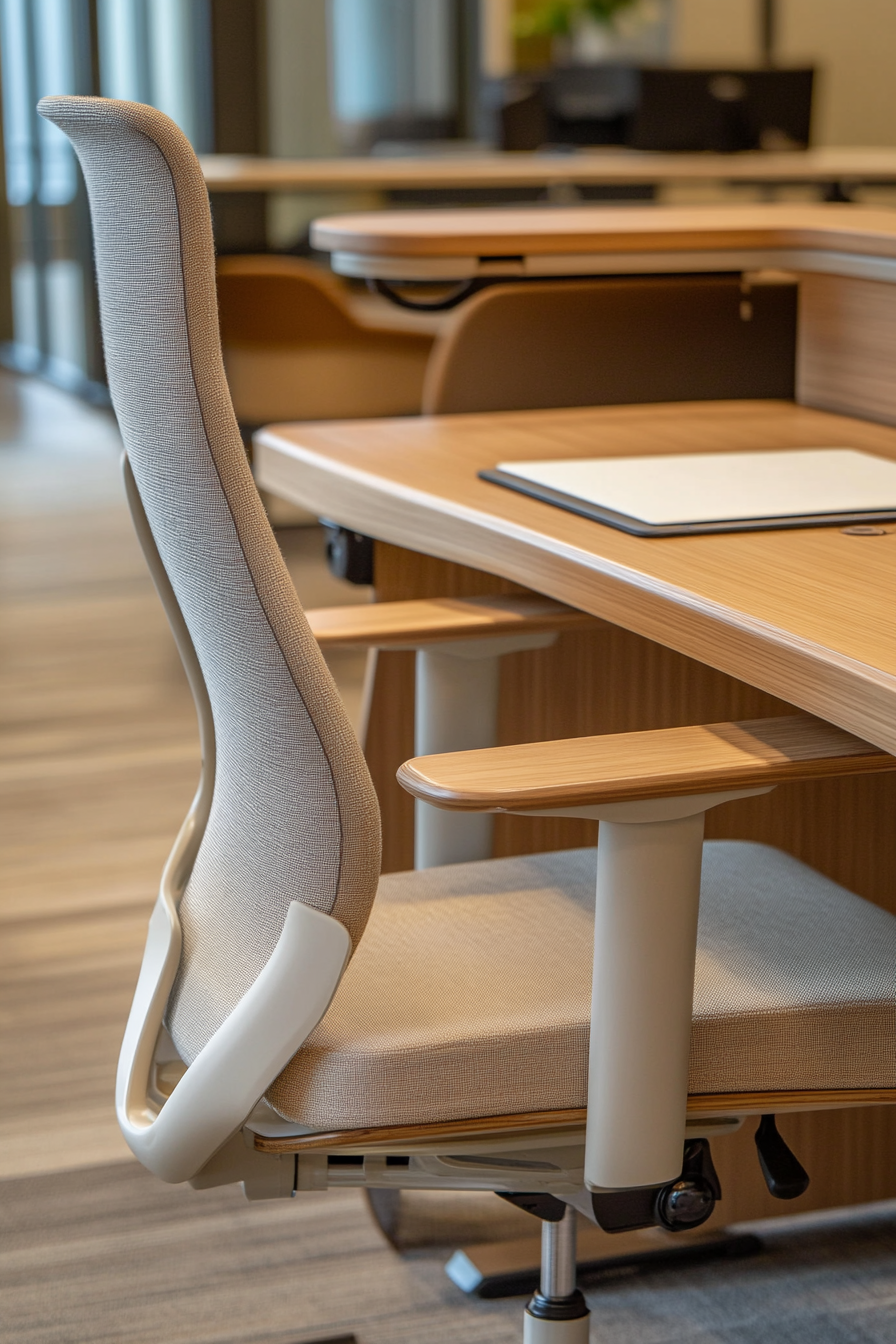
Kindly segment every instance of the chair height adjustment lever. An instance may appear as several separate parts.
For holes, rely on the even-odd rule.
[[[772,1196],[778,1199],[793,1199],[803,1194],[809,1186],[810,1178],[777,1129],[775,1116],[771,1114],[762,1115],[755,1137],[760,1166],[768,1188]]]

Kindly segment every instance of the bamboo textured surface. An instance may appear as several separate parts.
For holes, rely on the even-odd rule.
[[[783,716],[760,720],[692,726],[601,737],[574,738],[414,758],[404,763],[398,773],[399,782],[414,796],[441,807],[462,810],[521,811],[669,797],[773,785],[784,782],[896,769],[896,758],[828,724],[808,716]]]
[[[896,750],[896,630],[891,613],[896,581],[896,529],[884,527],[864,536],[829,528],[656,539],[636,538],[477,479],[479,470],[509,460],[849,445],[896,460],[895,430],[782,402],[694,403],[429,417],[401,420],[272,426],[256,437],[256,469],[264,486],[377,539],[497,575],[633,631],[739,678],[888,750]]]

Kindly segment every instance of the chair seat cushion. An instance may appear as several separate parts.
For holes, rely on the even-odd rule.
[[[383,876],[366,931],[327,1014],[269,1091],[268,1099],[283,1116],[316,1129],[343,1129],[583,1107],[586,1101],[596,850],[582,849]],[[896,1087],[896,919],[780,851],[750,842],[707,842],[704,853],[690,1070],[691,1093]]]

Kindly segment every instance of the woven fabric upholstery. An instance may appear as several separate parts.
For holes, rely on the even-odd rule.
[[[91,205],[105,353],[111,393],[126,449],[158,549],[195,645],[213,709],[217,760],[211,817],[180,909],[184,940],[179,977],[169,1004],[169,1026],[181,1056],[190,1061],[251,985],[276,945],[290,902],[302,901],[339,919],[357,942],[367,919],[379,872],[379,820],[375,794],[362,756],[280,556],[251,477],[230,402],[220,354],[211,223],[207,195],[198,163],[185,137],[165,115],[142,105],[91,98],[44,98],[38,110],[71,138],[84,170]]]
[[[580,850],[384,876],[367,931],[325,1018],[271,1089],[267,1097],[282,1115],[321,1130],[415,1123],[585,1106],[596,851]],[[896,919],[777,850],[748,842],[712,842],[705,845],[689,1088],[695,1093],[896,1086]]]

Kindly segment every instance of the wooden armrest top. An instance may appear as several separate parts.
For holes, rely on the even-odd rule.
[[[546,598],[539,597],[486,596],[467,598],[440,598],[374,603],[306,611],[311,629],[322,648],[357,645],[383,648],[416,646],[463,639],[552,632],[600,624],[595,617]]]
[[[769,785],[789,781],[896,769],[896,757],[830,724],[808,715],[791,716],[526,744],[421,757],[405,762],[398,771],[398,782],[413,795],[440,807],[463,811],[520,811],[679,796]]]

